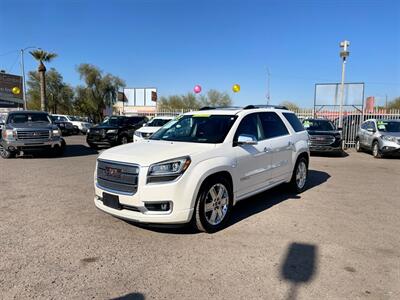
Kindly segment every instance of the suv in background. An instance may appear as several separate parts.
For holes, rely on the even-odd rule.
[[[372,153],[375,158],[379,158],[388,155],[400,155],[400,120],[369,119],[362,123],[357,134],[356,139],[356,148],[357,152],[361,152],[363,149],[372,150]]]
[[[298,194],[306,188],[309,160],[308,135],[294,113],[282,108],[255,106],[251,105],[244,108],[208,109],[184,114],[165,125],[148,139],[140,143],[133,143],[109,149],[101,153],[97,160],[94,182],[95,188],[95,205],[103,211],[120,218],[143,223],[174,224],[183,224],[191,221],[199,231],[214,232],[225,226],[234,205],[239,201],[283,183],[289,183]]]
[[[143,125],[143,127],[135,131],[133,138],[133,142],[138,142],[142,140],[147,139],[154,133],[167,123],[173,119],[175,118],[171,116],[163,116],[161,117],[155,117],[148,122],[148,123]]]
[[[134,132],[141,127],[148,121],[147,117],[143,116],[134,116],[130,117],[124,116],[112,116],[107,118],[100,124],[89,129],[87,133],[87,141],[88,145],[92,148],[96,148],[101,145],[112,146],[123,144],[125,144],[132,141]]]
[[[65,141],[61,137],[61,133],[58,127],[52,123],[50,116],[46,112],[32,111],[15,111],[8,114],[5,124],[3,127],[0,142],[0,156],[4,158],[9,158],[24,151],[35,150],[53,150],[55,153],[60,155],[64,149],[65,145]]]
[[[58,116],[52,115],[50,116],[54,124],[57,125],[61,132],[63,136],[71,135],[74,134],[78,133],[74,127],[74,126],[72,123],[68,122],[66,118],[61,116]]]
[[[306,119],[302,122],[304,127],[307,131],[309,135],[309,147],[311,152],[330,152],[343,153],[343,142],[341,132],[337,130],[334,124],[330,121],[326,119],[313,119]]]

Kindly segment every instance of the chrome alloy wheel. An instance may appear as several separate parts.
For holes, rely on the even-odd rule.
[[[378,143],[374,143],[372,153],[373,151],[373,156],[376,157],[378,157],[379,153],[379,148]]]
[[[301,189],[303,188],[306,182],[307,176],[307,167],[305,162],[304,161],[300,161],[300,162],[298,165],[296,172],[296,183],[298,188]]]
[[[210,188],[206,196],[204,208],[205,218],[210,225],[216,225],[220,224],[225,217],[228,211],[229,201],[229,194],[227,188],[223,184],[217,183]]]

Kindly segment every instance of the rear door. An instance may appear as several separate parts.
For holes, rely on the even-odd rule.
[[[294,145],[292,143],[291,136],[286,126],[279,115],[274,112],[264,112],[260,114],[260,118],[263,129],[264,137],[269,144],[269,150],[272,154],[272,169],[271,173],[272,179],[271,183],[277,182],[287,178],[288,174],[292,173],[292,153],[294,149]]]
[[[372,148],[372,144],[374,136],[375,133],[377,129],[376,130],[376,125],[374,121],[369,121],[368,124],[368,130],[366,132],[366,145],[367,147]]]
[[[270,147],[269,142],[263,138],[262,126],[257,112],[246,116],[242,119],[235,134],[234,143],[234,151],[236,159],[237,182],[236,183],[237,190],[236,191],[238,198],[242,198],[251,193],[268,185],[268,181],[271,176],[272,151],[269,151]],[[258,141],[256,145],[235,145],[240,134],[244,134],[248,136],[254,136]]]

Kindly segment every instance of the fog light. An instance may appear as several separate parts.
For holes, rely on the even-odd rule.
[[[155,202],[157,203],[151,202],[147,202],[149,203],[145,203],[145,206],[147,210],[152,211],[169,211],[170,209],[170,202]]]
[[[9,146],[8,149],[9,150],[11,151],[15,151],[17,149],[13,146]]]

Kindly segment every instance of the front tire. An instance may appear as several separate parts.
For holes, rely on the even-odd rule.
[[[362,150],[359,138],[357,138],[356,141],[355,147],[357,152],[362,152]]]
[[[227,179],[223,178],[214,178],[205,182],[201,188],[197,198],[193,222],[197,230],[209,233],[213,233],[218,231],[225,227],[231,213],[233,199],[232,188],[230,183]]]
[[[300,193],[304,191],[306,187],[308,176],[308,165],[307,161],[305,157],[300,157],[297,161],[295,166],[290,184],[292,188],[296,193]]]
[[[376,141],[374,141],[372,147],[372,153],[374,158],[382,158],[383,155],[382,154],[379,148],[379,143]]]
[[[0,144],[0,156],[4,159],[8,159],[14,157],[15,153],[12,152],[6,149],[2,146]]]

